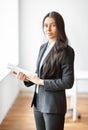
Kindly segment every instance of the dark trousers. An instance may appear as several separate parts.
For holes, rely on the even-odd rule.
[[[34,111],[34,114],[36,126],[37,130],[64,130],[64,123],[65,115],[63,114],[52,114],[42,113],[38,111]]]

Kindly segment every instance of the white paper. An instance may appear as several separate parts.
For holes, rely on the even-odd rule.
[[[30,73],[30,72],[26,70],[14,65],[9,63],[7,66],[7,68],[11,70],[12,71],[16,72],[18,75],[19,72],[23,72],[24,74],[28,76]]]

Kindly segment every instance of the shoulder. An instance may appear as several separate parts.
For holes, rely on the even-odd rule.
[[[43,43],[40,47],[39,52],[43,50],[42,49],[46,48],[48,44],[48,41],[47,43]]]
[[[62,61],[68,61],[73,62],[74,60],[75,54],[74,50],[71,46],[67,45],[64,49],[63,58],[62,56]]]
[[[67,45],[64,50],[66,56],[67,55],[74,55],[75,53],[73,48],[69,45]]]
[[[47,43],[43,43],[40,47],[40,49],[41,49],[46,46],[48,45],[48,41]]]

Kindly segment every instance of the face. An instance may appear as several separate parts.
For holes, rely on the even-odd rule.
[[[47,17],[44,22],[44,32],[46,36],[49,40],[54,41],[55,40],[56,41],[58,34],[58,30],[54,19],[50,17]]]

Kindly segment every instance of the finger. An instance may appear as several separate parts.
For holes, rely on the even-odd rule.
[[[26,75],[23,73],[19,73],[19,76],[20,80],[27,81],[29,81],[27,79],[27,75]]]
[[[12,73],[16,75],[17,75],[17,72],[13,71]]]
[[[21,80],[23,76],[23,73],[21,72],[19,72],[17,76],[17,78]]]
[[[22,80],[26,80],[27,78],[28,77],[24,74],[22,74],[22,78],[21,76]]]

